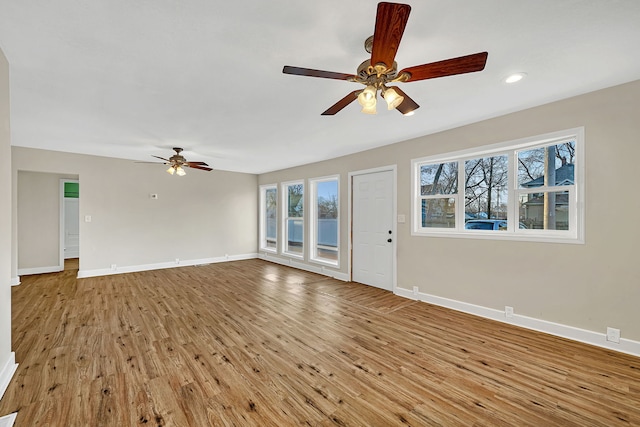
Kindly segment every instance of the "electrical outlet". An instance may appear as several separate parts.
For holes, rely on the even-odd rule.
[[[620,329],[613,328],[609,327],[607,327],[607,334],[606,339],[611,342],[618,343],[620,342]]]
[[[115,264],[111,264],[111,270],[115,271],[117,269],[117,265]]]
[[[176,258],[175,261],[176,264],[179,264],[180,262],[179,258]]]
[[[507,306],[505,306],[505,317],[510,318],[514,316],[514,311],[513,307]]]
[[[419,290],[418,286],[413,286],[413,292],[414,296],[418,296],[417,295],[419,291]]]

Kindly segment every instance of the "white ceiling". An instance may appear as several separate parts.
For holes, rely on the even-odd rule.
[[[331,158],[424,135],[640,78],[640,0],[444,0],[410,1],[412,11],[396,58],[399,69],[488,50],[487,66],[482,72],[402,84],[402,89],[421,106],[411,118],[379,107],[377,116],[361,115],[356,101],[335,116],[320,116],[321,112],[361,85],[342,81],[281,74],[284,64],[354,74],[357,66],[368,57],[362,42],[373,33],[377,1],[238,0],[225,2],[206,0],[0,0],[0,45],[10,63],[12,145],[141,160],[153,160],[150,155],[169,156],[173,146],[184,147],[187,160],[206,161],[216,169],[260,173]],[[500,79],[517,70],[529,75],[517,85],[505,85]]]

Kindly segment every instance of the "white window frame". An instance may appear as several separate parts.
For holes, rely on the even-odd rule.
[[[306,199],[305,195],[306,191],[304,180],[298,180],[281,183],[281,198],[282,228],[281,226],[282,232],[281,253],[294,258],[304,259],[305,253],[305,217],[307,213]],[[289,186],[302,185],[303,197],[302,195],[303,203],[303,217],[288,217],[288,192]],[[288,227],[288,223],[290,219],[297,219],[302,221],[302,232],[301,234],[302,238],[301,253],[293,252],[288,251],[288,236],[289,232]]]
[[[277,218],[279,199],[277,192],[278,192],[278,185],[275,184],[260,185],[260,220],[260,250],[268,252],[277,253],[278,249],[278,229],[279,228]],[[266,200],[266,191],[276,189],[276,240],[274,249],[266,246],[267,235]]]
[[[340,251],[340,217],[339,213],[340,207],[340,182],[339,175],[334,175],[309,179],[309,198],[311,206],[309,212],[309,248],[310,260],[317,263],[334,267],[339,267]],[[336,245],[337,258],[335,261],[317,255],[318,243],[318,208],[318,198],[317,187],[319,183],[336,181],[337,187],[338,215],[336,219],[337,235],[337,247]]]
[[[430,156],[411,160],[412,178],[412,235],[417,236],[528,241],[562,243],[583,244],[585,229],[585,180],[584,169],[585,149],[584,126],[532,137],[439,155]],[[508,226],[506,231],[465,230],[465,198],[464,189],[465,175],[464,162],[473,159],[502,155],[508,155],[509,174],[507,191],[508,195],[507,212]],[[561,143],[570,139],[575,140],[574,184],[565,186],[536,187],[531,189],[520,189],[517,180],[517,155],[519,151]],[[518,195],[534,192],[540,193],[548,191],[569,192],[569,230],[519,229]],[[425,196],[420,195],[420,169],[422,165],[445,163],[458,161],[458,190],[456,194],[447,195]],[[447,196],[455,199],[456,221],[455,228],[436,228],[422,227],[421,199],[426,198]]]

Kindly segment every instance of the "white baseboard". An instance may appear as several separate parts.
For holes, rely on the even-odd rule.
[[[223,257],[219,257],[190,260],[181,260],[178,262],[167,262],[141,265],[125,266],[119,266],[114,269],[108,268],[103,269],[79,270],[78,273],[77,278],[85,278],[110,275],[126,273],[146,271],[179,267],[201,265],[224,262],[258,258],[258,253],[249,253],[251,254],[227,255]]]
[[[10,284],[12,286],[17,286],[21,284],[20,277],[21,276],[17,276],[13,278],[12,277]]]
[[[26,275],[44,274],[49,273],[59,272],[64,270],[65,268],[57,265],[55,266],[38,267],[32,268],[26,268],[18,269],[17,272],[19,276]]]
[[[11,352],[5,364],[0,369],[0,399],[2,398],[18,366],[15,362],[15,353]]]
[[[288,257],[284,257],[279,255],[266,252],[261,252],[258,257],[264,260],[282,265],[288,266],[302,270],[315,273],[337,279],[343,281],[349,281],[349,275],[321,265],[314,265],[308,264],[303,261]]]
[[[425,302],[478,316],[561,337],[588,344],[640,357],[640,342],[632,340],[621,338],[619,343],[610,342],[606,340],[606,333],[600,333],[531,317],[515,314],[511,317],[506,317],[504,311],[489,308],[459,301],[422,293],[415,293],[405,288],[396,288],[394,293],[407,298]]]

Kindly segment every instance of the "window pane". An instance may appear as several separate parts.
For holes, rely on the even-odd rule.
[[[319,218],[323,219],[324,218],[336,219],[338,216],[338,182],[336,181],[317,182],[317,203],[318,209],[317,213]]]
[[[445,228],[455,228],[455,199],[447,197],[448,198],[442,198],[422,199],[422,227]]]
[[[537,148],[518,152],[518,182],[520,188],[530,188],[544,186],[573,185],[575,181],[574,176],[575,150],[575,141],[571,140],[560,144]]]
[[[276,187],[261,187],[261,211],[260,234],[260,249],[268,249],[273,251],[277,250],[277,208],[278,202],[277,198],[278,192]]]
[[[287,196],[288,217],[303,218],[303,184],[296,184],[288,186],[288,198]]]
[[[457,194],[458,162],[452,162],[448,163],[425,165],[420,166],[420,189],[421,195],[452,194]]]
[[[465,161],[465,220],[474,219],[507,219],[508,189],[508,155],[492,156]]]
[[[287,219],[287,247],[286,251],[299,254],[303,254],[303,220],[295,219]]]
[[[267,242],[267,247],[274,247],[276,246],[268,246],[269,242],[275,242],[277,233],[277,189],[272,188],[265,191],[265,217],[266,227],[265,234]]]
[[[337,262],[338,256],[338,180],[332,180],[330,181],[321,181],[316,184],[317,203],[316,220],[317,228],[315,256]]]
[[[549,192],[525,194],[519,196],[519,204],[520,222],[529,229],[562,230],[569,230],[569,194],[566,192]]]
[[[286,184],[284,215],[285,215],[284,222],[284,252],[298,256],[302,256],[304,252],[304,223],[303,219],[304,211],[304,186],[302,183]]]

